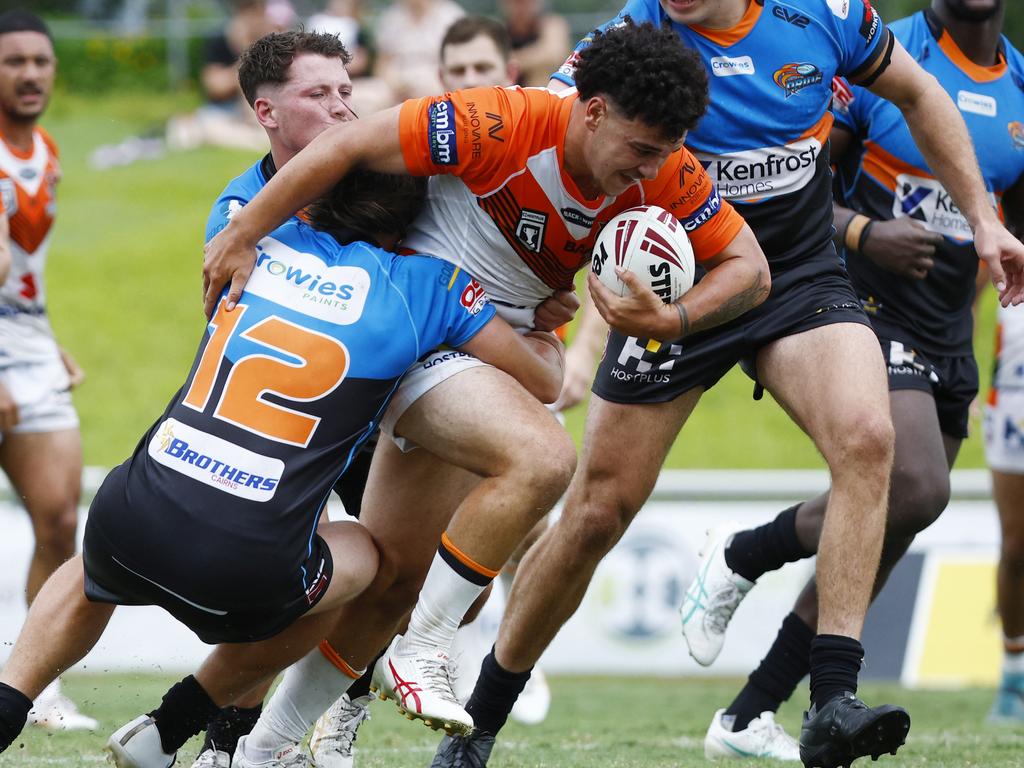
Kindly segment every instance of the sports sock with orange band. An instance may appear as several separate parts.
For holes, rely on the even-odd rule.
[[[258,761],[271,759],[274,753],[292,744],[300,743],[317,718],[361,676],[363,670],[355,670],[343,660],[338,652],[325,640],[287,670],[282,681],[267,704],[245,743],[247,756]]]
[[[411,618],[403,643],[405,649],[438,647],[449,648],[454,640],[455,634],[465,614],[477,598],[499,572],[478,563],[457,547],[445,533],[435,555]]]

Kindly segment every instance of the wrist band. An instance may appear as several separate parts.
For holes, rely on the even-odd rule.
[[[876,220],[871,219],[863,228],[858,241],[857,251],[863,254],[869,233]]]
[[[850,220],[847,225],[844,234],[844,244],[847,249],[853,251],[858,251],[864,231],[873,221],[865,215],[855,214]]]

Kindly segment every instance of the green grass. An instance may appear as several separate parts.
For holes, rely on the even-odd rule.
[[[726,705],[739,686],[739,681],[698,679],[553,678],[553,708],[546,723],[528,728],[512,723],[505,729],[491,764],[494,768],[581,766],[600,768],[688,768],[709,765],[703,758],[702,740],[714,708]],[[984,717],[993,695],[989,690],[972,689],[954,692],[910,692],[891,686],[864,685],[861,693],[869,702],[894,701],[906,706],[914,719],[909,741],[896,759],[886,756],[880,764],[911,768],[1008,768],[1021,765],[1024,752],[1024,731],[984,725]],[[174,678],[148,675],[108,675],[69,675],[64,688],[102,722],[98,734],[52,734],[29,728],[0,760],[0,768],[89,765],[100,760],[106,736],[125,721],[154,706]],[[404,720],[390,703],[374,703],[373,718],[359,734],[358,768],[425,768],[439,738],[422,725]],[[780,712],[780,721],[792,735],[797,732],[806,691],[802,689]],[[180,752],[178,765],[189,766],[200,743],[195,739]],[[728,765],[757,765],[746,760]]]
[[[105,171],[90,170],[86,161],[94,147],[154,128],[172,114],[192,106],[192,96],[144,94],[81,98],[59,93],[44,123],[62,146],[64,179],[59,192],[60,207],[47,274],[51,313],[59,339],[83,363],[88,379],[74,397],[81,417],[87,463],[110,466],[122,461],[183,381],[203,327],[201,308],[201,249],[203,230],[211,203],[229,179],[243,171],[256,158],[245,153],[203,149]],[[752,402],[750,381],[736,369],[705,397],[670,454],[668,467],[806,468],[823,466],[814,448],[771,400]],[[990,365],[994,303],[990,294],[980,315],[979,354],[985,382]],[[983,467],[983,456],[976,423],[975,434],[965,445],[958,462],[961,467]],[[583,407],[568,414],[569,428],[578,440],[582,433]]]

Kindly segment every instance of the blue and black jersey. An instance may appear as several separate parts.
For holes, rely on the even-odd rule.
[[[209,566],[216,574],[228,541],[233,554],[222,587],[204,587],[203,606],[266,606],[268,598],[262,589],[239,593],[242,563],[254,582],[294,595],[322,588],[307,568],[320,515],[331,488],[376,426],[407,367],[441,344],[461,346],[482,329],[495,313],[478,283],[451,263],[424,256],[398,256],[360,241],[345,244],[294,219],[260,242],[255,269],[235,310],[226,312],[223,300],[206,329],[187,379],[161,416],[141,440],[132,457],[109,477],[102,494],[111,503],[90,515],[90,533],[111,542],[121,566],[159,585],[181,583],[179,558],[146,558],[164,542],[180,542],[209,555]],[[113,543],[124,538],[117,529],[131,525],[133,548],[117,550]]]
[[[946,356],[971,355],[973,322],[971,310],[978,261],[969,224],[927,166],[898,108],[862,88],[852,87],[848,98],[837,99],[836,113],[837,125],[854,133],[858,142],[840,168],[840,194],[844,204],[876,220],[911,217],[946,238],[937,248],[934,266],[923,281],[904,278],[882,269],[862,254],[846,252],[847,268],[874,324],[890,334],[907,331],[923,351]],[[972,63],[959,49],[933,13],[925,11],[891,24],[892,31],[911,55],[936,78],[958,106],[972,138],[985,184],[997,207],[1003,193],[1024,175],[1024,58],[1004,37],[999,47],[998,61],[987,67]]]
[[[733,203],[752,228],[774,272],[796,266],[809,255],[820,251],[832,236],[832,198],[827,143],[833,119],[829,110],[832,76],[845,75],[855,82],[872,82],[887,67],[893,44],[891,35],[867,0],[752,0],[742,20],[730,30],[714,30],[677,24],[669,19],[657,0],[630,0],[617,17],[602,28],[614,26],[628,16],[636,22],[668,23],[701,56],[710,72],[710,108],[697,127],[688,134],[686,144],[702,163],[721,194]],[[573,55],[553,77],[572,85],[575,59]],[[586,37],[576,51],[590,43]]]

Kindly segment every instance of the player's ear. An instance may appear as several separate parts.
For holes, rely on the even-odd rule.
[[[258,97],[253,104],[253,108],[258,122],[265,128],[277,128],[278,126],[272,102],[268,99],[264,97]]]
[[[595,130],[607,116],[608,112],[608,108],[607,103],[603,96],[595,95],[588,100],[585,105],[584,119],[586,127],[590,130]]]

